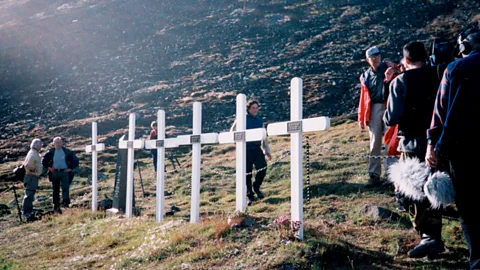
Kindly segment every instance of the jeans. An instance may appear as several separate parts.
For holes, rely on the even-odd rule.
[[[253,166],[254,164],[257,171],[255,178],[255,182],[253,184],[253,188],[256,192],[260,187],[266,174],[266,168],[267,164],[265,159],[265,155],[260,147],[247,150],[246,171],[248,175],[246,176],[247,192],[247,197],[252,198],[254,197],[254,193],[252,189],[252,176],[251,172],[253,171]],[[257,170],[262,169],[261,172]]]
[[[29,217],[33,212],[33,203],[35,194],[38,187],[38,177],[33,175],[30,175],[26,174],[24,178],[25,194],[22,204],[23,206],[23,215],[27,217]]]
[[[53,197],[53,201],[54,209],[56,209],[60,208],[60,187],[62,190],[62,205],[65,207],[69,207],[70,203],[70,199],[69,190],[70,187],[69,174],[65,172],[54,172],[52,175]]]

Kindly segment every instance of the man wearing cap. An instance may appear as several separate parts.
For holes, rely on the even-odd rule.
[[[370,155],[368,168],[369,178],[367,187],[372,187],[381,184],[381,160],[379,157],[381,154],[383,134],[385,130],[385,126],[382,119],[386,106],[386,101],[388,97],[388,83],[393,78],[393,74],[397,68],[392,62],[382,61],[380,49],[374,45],[366,51],[366,60],[370,66],[360,77],[361,89],[358,113],[358,121],[361,129],[369,128],[370,146]],[[384,163],[385,169],[387,166],[387,161],[385,158]],[[390,66],[394,69],[389,69]]]
[[[470,269],[480,269],[480,223],[478,217],[478,197],[480,189],[480,182],[478,175],[478,156],[480,149],[476,136],[478,126],[475,122],[480,101],[480,30],[477,25],[464,31],[459,37],[458,44],[459,56],[464,57],[449,64],[444,72],[437,94],[430,127],[427,132],[428,145],[425,160],[428,167],[437,168],[440,161],[445,160],[449,161],[451,180],[456,193],[456,198],[455,202],[460,216],[460,223],[469,251]]]

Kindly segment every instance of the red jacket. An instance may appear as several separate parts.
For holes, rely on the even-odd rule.
[[[370,119],[371,101],[370,93],[364,81],[363,76],[360,76],[361,89],[359,105],[358,110],[358,122],[363,122],[365,126],[367,126]]]

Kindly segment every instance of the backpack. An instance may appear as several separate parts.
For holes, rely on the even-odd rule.
[[[22,164],[14,168],[13,172],[17,181],[23,181],[24,178],[26,173],[26,170],[23,164]]]

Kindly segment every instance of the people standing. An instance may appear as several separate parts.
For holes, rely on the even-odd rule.
[[[366,60],[370,67],[360,76],[361,88],[358,112],[358,117],[359,127],[363,130],[368,127],[370,140],[369,153],[370,155],[368,167],[369,181],[368,179],[367,187],[377,186],[381,184],[382,167],[381,155],[383,135],[386,129],[382,119],[385,110],[385,106],[388,95],[388,85],[389,81],[386,80],[386,72],[389,67],[396,68],[394,64],[390,62],[382,60],[381,52],[378,47],[374,46],[366,50]],[[384,167],[386,169],[388,160],[384,159]],[[393,77],[389,76],[390,80]]]
[[[157,123],[156,121],[152,121],[150,127],[151,125],[151,131],[149,136],[149,140],[156,140],[157,138],[158,131],[157,128]],[[151,151],[153,162],[155,173],[157,170],[157,149],[151,149]]]
[[[264,195],[261,191],[261,186],[266,175],[267,167],[267,163],[265,158],[265,154],[271,161],[271,155],[267,137],[262,141],[247,142],[246,172],[247,172],[246,180],[247,190],[248,205],[251,205],[255,200],[255,195],[257,195],[258,199],[263,199]],[[264,128],[264,124],[262,118],[258,116],[259,109],[260,107],[258,102],[254,100],[247,101],[246,107],[247,111],[246,122],[246,129]],[[252,176],[253,166],[255,166],[256,170],[255,180],[252,185]],[[230,131],[233,132],[236,128],[236,122],[234,122]]]
[[[32,222],[35,220],[35,216],[33,214],[33,204],[36,191],[38,187],[39,182],[39,178],[43,172],[43,168],[42,163],[40,152],[43,144],[40,139],[34,139],[30,145],[30,149],[23,163],[25,170],[25,175],[23,180],[25,188],[25,195],[22,203],[23,207],[23,214],[25,217],[27,222]]]
[[[61,204],[64,208],[68,208],[70,205],[70,185],[74,176],[73,170],[79,166],[79,160],[73,151],[63,146],[63,141],[61,137],[57,137],[53,139],[53,148],[49,149],[42,161],[43,167],[48,169],[48,175],[49,179],[52,183],[53,191],[53,210],[58,213],[62,213],[61,208]],[[60,187],[62,190],[62,202],[60,203]]]
[[[387,126],[399,128],[397,135],[399,139],[397,150],[401,153],[401,159],[415,158],[424,161],[427,148],[427,141],[426,130],[430,127],[431,116],[439,83],[436,69],[427,67],[426,63],[428,55],[422,42],[414,41],[406,44],[403,48],[405,71],[392,80],[389,89],[390,94],[386,111],[383,118]],[[396,197],[403,207],[409,212],[414,229],[420,234],[421,240],[417,246],[408,252],[408,256],[414,258],[421,258],[427,256],[434,256],[446,250],[441,238],[442,224],[442,214],[440,210],[431,209],[429,201],[425,198],[421,201],[415,201],[401,195],[396,186],[395,188]]]
[[[439,163],[443,160],[447,160],[450,166],[450,172],[452,183],[456,193],[455,201],[460,217],[460,223],[469,251],[469,257],[470,269],[480,269],[480,222],[478,218],[478,193],[480,189],[480,180],[477,174],[478,161],[477,156],[480,150],[479,144],[475,141],[476,127],[475,121],[478,114],[478,105],[480,101],[480,31],[477,25],[468,28],[459,35],[458,44],[459,55],[461,58],[449,64],[443,74],[443,78],[439,87],[436,99],[430,128],[427,132],[428,145],[425,160],[428,167],[437,168]]]

